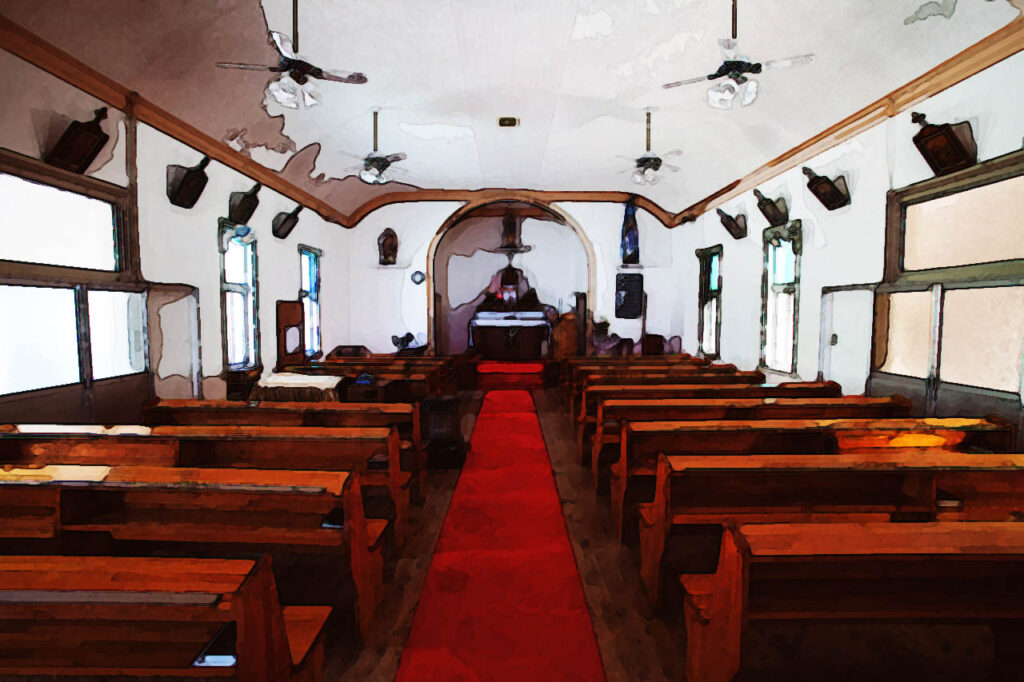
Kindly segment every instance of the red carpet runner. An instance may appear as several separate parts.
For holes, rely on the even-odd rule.
[[[570,547],[548,457],[530,393],[521,391],[492,391],[486,395],[472,437],[471,449],[453,496],[399,668],[398,682],[601,681],[605,679],[573,554]]]

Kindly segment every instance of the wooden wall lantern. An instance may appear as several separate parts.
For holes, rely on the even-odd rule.
[[[755,189],[754,193],[758,200],[757,205],[759,209],[768,221],[770,226],[775,227],[785,225],[788,221],[788,208],[786,200],[781,197],[773,201],[765,197],[759,190]]]
[[[913,139],[915,145],[935,174],[941,176],[971,167],[977,163],[977,148],[971,125],[968,121],[952,124],[929,124],[924,114],[912,112],[912,121],[922,126]]]
[[[208,178],[205,169],[211,160],[209,156],[204,156],[196,166],[188,167],[173,164],[167,166],[166,178],[167,182],[167,195],[169,200],[173,205],[188,209],[194,207],[208,183]]]
[[[272,222],[272,235],[280,239],[285,239],[296,226],[298,219],[298,214],[302,209],[302,205],[297,205],[293,211],[289,212],[281,212],[276,215]]]
[[[720,209],[716,209],[722,224],[729,233],[735,239],[743,239],[747,234],[747,221],[745,215],[739,214],[734,217],[729,215]]]
[[[99,123],[107,117],[107,107],[95,110],[93,119],[86,122],[72,121],[52,149],[47,152],[43,159],[46,163],[65,170],[80,174],[86,171],[109,140],[109,136],[102,129]]]
[[[248,192],[234,192],[230,194],[229,205],[229,213],[228,217],[229,221],[238,225],[246,225],[251,218],[259,204],[259,200],[257,194],[261,188],[261,183],[256,183]]]
[[[841,175],[837,176],[834,180],[824,176],[816,175],[813,170],[805,166],[801,170],[808,178],[807,186],[813,195],[829,210],[835,210],[851,203],[851,197],[845,177]]]

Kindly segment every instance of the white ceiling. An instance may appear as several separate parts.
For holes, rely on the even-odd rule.
[[[758,61],[816,52],[815,64],[761,74],[761,95],[752,106],[729,111],[712,110],[705,102],[702,84],[664,91],[660,83],[712,72],[721,61],[717,40],[729,36],[731,0],[299,0],[300,53],[325,68],[365,71],[370,81],[364,85],[322,83],[323,106],[294,112],[269,103],[269,113],[285,115],[284,133],[301,148],[316,141],[323,144],[316,171],[338,178],[354,163],[339,150],[363,155],[371,150],[372,110],[379,109],[381,152],[408,152],[403,181],[422,187],[457,188],[503,187],[569,190],[637,190],[623,170],[644,148],[643,109],[653,107],[653,150],[683,149],[684,155],[670,160],[683,169],[641,192],[668,208],[680,210],[931,68],[1011,21],[1019,12],[1004,1],[963,0],[951,19],[936,17],[905,25],[922,0],[739,0],[740,50]],[[262,0],[270,29],[291,33],[291,0]],[[505,114],[522,118],[519,128],[499,129],[495,119]]]

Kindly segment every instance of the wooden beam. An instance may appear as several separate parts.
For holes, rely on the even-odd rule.
[[[967,79],[1024,49],[1024,17],[1018,17],[1004,27],[917,78],[865,107],[815,136],[766,163],[750,174],[685,209],[682,213],[694,218],[755,187],[805,162],[832,147],[887,119],[906,111],[915,105]]]

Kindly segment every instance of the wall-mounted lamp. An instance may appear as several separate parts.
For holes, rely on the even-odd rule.
[[[850,204],[851,198],[845,177],[840,175],[833,180],[827,177],[816,175],[813,170],[806,166],[801,169],[808,178],[807,186],[813,195],[829,210],[834,210]]]
[[[758,200],[757,205],[759,209],[771,226],[775,227],[785,225],[788,221],[788,206],[786,200],[781,197],[773,201],[765,197],[759,190],[755,189],[754,193]]]
[[[167,192],[168,199],[173,205],[188,209],[192,208],[196,204],[207,184],[209,178],[204,170],[211,160],[209,156],[204,156],[196,166],[188,167],[174,164],[168,165],[166,170]]]
[[[43,160],[50,165],[79,174],[85,173],[110,138],[100,127],[100,122],[107,117],[107,107],[95,110],[93,119],[86,122],[72,121],[52,149],[45,154]]]
[[[302,205],[297,205],[293,211],[289,212],[281,212],[276,215],[272,222],[272,235],[280,239],[285,239],[296,226],[298,219],[298,214],[302,209]]]
[[[971,167],[977,163],[977,148],[970,123],[966,121],[954,124],[929,124],[924,114],[912,112],[911,120],[923,127],[913,138],[913,142],[935,174],[941,176]]]
[[[739,214],[734,217],[729,215],[720,209],[716,209],[722,224],[732,237],[737,240],[745,238],[747,234],[747,221],[745,215]]]
[[[228,218],[230,222],[241,225],[248,223],[259,204],[259,200],[257,194],[261,188],[261,183],[256,183],[248,192],[234,192],[230,194],[229,205],[229,213]]]

